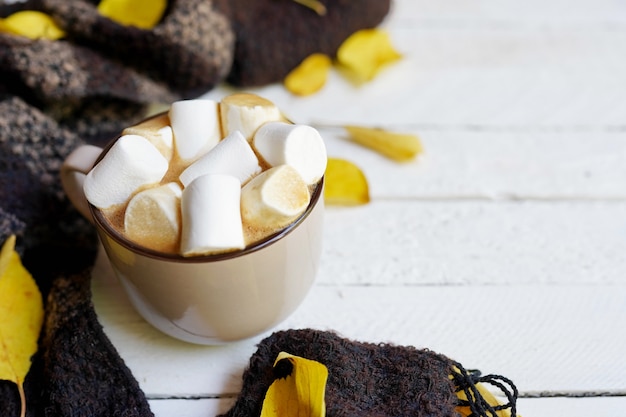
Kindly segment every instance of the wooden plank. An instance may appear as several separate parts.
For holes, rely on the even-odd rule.
[[[459,26],[464,21],[479,22],[486,19],[493,20],[520,21],[536,21],[554,24],[561,22],[573,24],[582,24],[587,22],[612,23],[624,23],[626,19],[626,11],[621,3],[610,0],[582,0],[560,1],[530,0],[522,2],[514,0],[447,0],[435,2],[427,0],[392,0],[393,10],[390,17],[396,22],[419,22],[423,20],[434,21],[453,21]]]
[[[570,417],[578,417],[601,416],[605,417],[621,415],[626,406],[626,397],[621,396],[619,397],[570,398],[534,398],[530,399],[524,398],[520,399],[518,403],[520,414],[524,417],[567,416]]]
[[[564,394],[626,393],[626,363],[622,360],[626,345],[626,336],[622,325],[626,320],[626,285],[609,286],[525,286],[521,285],[495,286],[316,286],[298,311],[276,329],[311,327],[338,332],[346,337],[361,341],[386,342],[429,348],[458,360],[467,367],[480,369],[485,373],[498,373],[512,378],[522,393],[533,395],[547,393]],[[93,301],[104,329],[149,397],[207,397],[239,392],[241,374],[258,341],[269,333],[249,340],[222,346],[196,346],[174,340],[154,330],[132,310],[106,263],[100,261],[94,271]]]
[[[626,397],[595,397],[591,398],[524,398],[518,399],[518,413],[524,417],[569,416],[567,417],[612,416],[620,415],[626,407]],[[219,415],[226,412],[230,406],[230,400],[216,399],[186,400],[173,400],[150,400],[150,406],[156,417],[169,417],[173,416],[182,417],[207,417]]]
[[[542,37],[528,42],[523,36],[513,42],[503,43],[498,33],[492,33],[487,39],[473,40],[486,45],[469,44],[474,36],[467,34],[430,36],[417,33],[403,39],[414,50],[402,50],[406,58],[384,70],[377,78],[360,88],[355,87],[338,73],[332,72],[327,87],[306,100],[290,95],[280,84],[249,90],[272,100],[295,122],[310,124],[356,124],[382,126],[397,130],[420,129],[492,130],[498,132],[509,130],[562,131],[623,131],[625,125],[620,116],[626,108],[626,80],[622,76],[624,65],[614,54],[626,47],[626,34],[607,40],[593,36],[600,46],[593,44],[602,52],[558,57],[566,50],[576,50],[584,46],[572,39],[549,46]],[[202,97],[219,99],[229,91],[225,89],[216,89]],[[549,58],[553,65],[540,66],[535,63]],[[516,57],[502,56],[504,52],[517,53]],[[473,56],[464,58],[468,49]]]
[[[560,199],[626,198],[626,146],[622,133],[626,128],[622,115],[626,113],[626,79],[623,75],[626,65],[615,58],[616,52],[626,49],[626,32],[597,37],[579,33],[563,41],[548,41],[544,35],[518,33],[506,44],[498,32],[482,34],[462,33],[450,35],[448,30],[438,34],[417,32],[406,35],[406,41],[413,49],[402,62],[391,67],[366,87],[356,88],[334,73],[326,90],[306,99],[292,96],[278,85],[252,90],[273,100],[295,121],[303,123],[339,124],[352,123],[385,127],[389,129],[417,134],[423,141],[425,152],[418,160],[407,164],[399,164],[346,141],[342,130],[322,129],[330,156],[349,158],[364,170],[370,182],[372,197]],[[230,91],[220,87],[206,96],[219,99]],[[462,58],[466,51],[480,51],[479,56]],[[549,57],[550,62],[538,65]]]
[[[623,284],[626,267],[626,203],[578,202],[503,202],[499,203],[467,202],[419,202],[377,201],[365,206],[353,208],[329,208],[326,214],[324,247],[318,281],[325,285],[384,285],[519,284]]]
[[[413,28],[392,29],[392,42],[403,55],[403,59],[387,67],[373,80],[362,86],[353,85],[337,71],[332,71],[327,85],[321,91],[304,99],[290,94],[279,84],[250,90],[273,100],[294,120],[304,123],[320,122],[338,124],[342,123],[379,124],[398,127],[419,126],[477,128],[498,130],[531,128],[562,131],[573,127],[590,131],[602,129],[624,130],[624,123],[621,117],[626,107],[626,81],[623,76],[625,64],[619,53],[626,47],[626,30],[582,30],[578,28],[497,27],[481,26],[466,28],[417,26]],[[208,92],[207,97],[219,97],[230,90],[225,87]]]
[[[396,198],[441,199],[445,200],[460,199],[516,200],[525,199],[553,200],[564,199],[626,199],[626,143],[622,134],[612,133],[585,133],[473,132],[422,131],[418,128],[409,131],[420,136],[425,152],[415,160],[407,163],[398,163],[348,141],[340,130],[321,130],[330,156],[347,159],[358,165],[367,177],[371,197],[389,199]]]

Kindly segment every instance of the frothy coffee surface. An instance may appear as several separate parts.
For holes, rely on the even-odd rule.
[[[278,144],[264,153],[255,148],[253,137],[243,141],[252,151],[253,162],[243,161],[239,149],[228,144],[236,139],[228,137],[219,139],[213,148],[192,160],[179,158],[176,141],[181,140],[171,128],[170,118],[162,114],[125,130],[122,135],[135,135],[148,139],[168,161],[167,170],[160,181],[139,186],[125,202],[95,208],[100,211],[109,227],[131,242],[155,251],[173,255],[193,256],[214,254],[241,250],[262,241],[289,226],[305,212],[323,174],[323,170],[311,181],[304,180],[300,173],[306,171],[308,177],[312,166],[322,166],[325,170],[325,150],[321,154],[324,160],[319,162],[320,155],[308,155],[312,146],[304,141],[314,142],[308,137],[301,139],[297,136],[302,129],[291,129],[275,117],[280,114],[268,101],[249,94],[228,96],[228,114],[247,130],[253,132],[267,123],[281,123],[274,128],[265,130],[276,132],[277,138],[270,139]],[[239,207],[238,213],[220,211],[223,199],[232,194],[219,188],[224,176],[238,176],[236,195],[228,207]],[[227,230],[220,230],[223,222],[215,216],[231,219],[235,214],[239,225]],[[207,158],[209,152],[213,152],[209,159],[221,169],[232,172],[217,172],[200,159]],[[195,163],[192,180],[181,181],[181,174]],[[219,243],[237,241],[240,232],[243,245]],[[243,171],[236,164],[240,162],[250,164]],[[224,114],[211,115],[219,124]],[[306,160],[310,156],[319,159],[312,165]],[[95,184],[104,187],[116,188],[116,184]],[[199,180],[208,176],[215,176],[213,181]],[[266,162],[270,151],[273,164]],[[186,108],[193,108],[193,103],[185,103]],[[302,140],[303,146],[299,146],[298,140]],[[213,193],[209,198],[205,193]],[[185,253],[183,248],[191,248]],[[232,132],[228,135],[240,135]]]

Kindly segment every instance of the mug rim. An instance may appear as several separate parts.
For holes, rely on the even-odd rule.
[[[143,256],[166,261],[185,263],[203,263],[221,261],[236,258],[258,251],[267,247],[280,240],[289,234],[302,223],[317,206],[323,194],[323,187],[325,178],[324,174],[314,187],[309,204],[303,213],[287,226],[248,246],[243,249],[238,249],[229,251],[203,255],[184,256],[178,253],[167,253],[147,248],[131,241],[111,225],[102,211],[90,203],[88,203],[90,213],[97,227],[121,246],[135,253]],[[100,161],[112,146],[122,135],[118,135],[115,139],[111,140],[105,147],[95,162],[94,166]],[[159,116],[160,113],[147,119]]]

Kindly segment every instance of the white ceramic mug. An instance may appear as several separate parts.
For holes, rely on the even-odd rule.
[[[145,320],[161,331],[178,339],[197,344],[218,344],[249,338],[271,329],[289,316],[301,303],[311,288],[317,272],[321,255],[324,211],[323,192],[323,177],[313,193],[308,208],[296,221],[285,229],[246,249],[230,253],[192,257],[160,253],[136,245],[112,228],[99,210],[87,202],[82,187],[84,177],[114,143],[103,149],[85,144],[72,152],[63,163],[61,170],[62,185],[70,200],[81,213],[94,223],[111,265],[134,307]]]

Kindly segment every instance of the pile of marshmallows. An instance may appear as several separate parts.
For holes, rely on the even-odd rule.
[[[116,213],[123,218],[123,233],[130,240],[154,250],[178,253],[184,256],[202,255],[241,249],[290,224],[304,212],[309,204],[313,187],[319,182],[326,169],[327,158],[325,146],[319,132],[310,126],[287,123],[274,103],[252,94],[238,93],[224,97],[220,102],[199,99],[174,102],[167,113],[127,129],[86,176],[84,183],[84,193],[89,203],[106,213]]]

